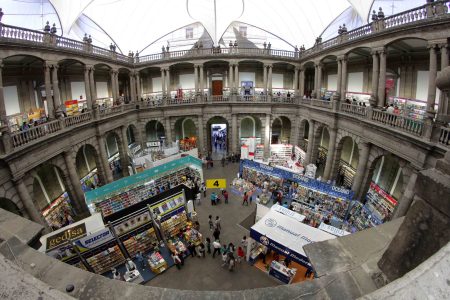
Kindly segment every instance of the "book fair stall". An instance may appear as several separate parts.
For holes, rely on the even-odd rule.
[[[256,224],[251,227],[250,236],[254,242],[250,241],[247,250],[247,260],[258,268],[266,272],[280,281],[287,284],[298,282],[308,279],[313,272],[313,268],[310,263],[302,247],[307,244],[336,238],[336,236],[327,232],[314,228],[302,223],[305,217],[290,210],[278,205],[274,205]]]
[[[50,234],[42,242],[45,246],[40,250],[52,256],[65,262],[86,270],[112,278],[114,272],[120,273],[125,280],[136,283],[146,282],[173,265],[170,250],[172,245],[182,249],[186,240],[194,242],[202,236],[192,228],[192,224],[188,218],[188,214],[193,212],[193,207],[188,205],[187,198],[192,199],[192,181],[202,179],[201,161],[190,156],[186,156],[135,175],[130,176],[86,193],[85,197],[93,215],[85,220],[72,224]],[[139,189],[140,186],[151,187],[155,192],[151,193],[146,190]]]
[[[73,219],[74,213],[72,204],[68,192],[63,192],[62,194],[41,210],[42,214],[47,223],[54,229],[56,228],[60,228],[70,223],[69,217]]]

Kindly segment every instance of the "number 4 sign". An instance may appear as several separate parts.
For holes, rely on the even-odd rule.
[[[219,188],[226,188],[226,179],[209,179],[207,180],[206,181],[206,186],[208,189]]]

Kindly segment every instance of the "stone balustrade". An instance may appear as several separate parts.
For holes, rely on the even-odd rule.
[[[419,136],[422,136],[424,129],[424,123],[423,121],[407,117],[400,115],[389,113],[385,111],[377,110],[373,110],[373,113],[371,117],[371,120],[400,130],[409,133]]]
[[[65,127],[68,127],[77,125],[83,123],[88,122],[92,120],[92,113],[90,112],[86,112],[78,115],[70,116],[62,120],[64,120]]]
[[[340,106],[340,110],[343,112],[353,115],[357,116],[366,117],[367,115],[367,107],[363,106],[356,105],[352,104],[345,103],[341,103]]]
[[[61,130],[62,130],[61,122],[58,120],[54,120],[41,125],[35,126],[23,131],[11,133],[12,145],[15,149],[16,148],[23,146],[31,142],[39,139]]]
[[[211,103],[215,103],[220,102],[218,103],[229,102],[229,101],[230,98],[227,96],[219,95],[216,95],[212,96],[208,96],[207,98],[207,102]]]
[[[450,147],[450,128],[446,127],[441,127],[440,129],[439,142],[442,146],[443,145],[447,147]]]
[[[333,103],[332,102],[327,100],[311,99],[311,103],[310,105],[318,107],[327,108],[331,109],[333,105]]]
[[[140,66],[152,62],[164,61],[174,59],[181,59],[197,57],[220,56],[241,56],[245,57],[250,56],[273,57],[271,58],[293,60],[304,59],[323,50],[354,41],[372,34],[376,34],[385,30],[390,30],[397,27],[420,22],[424,22],[438,18],[449,17],[448,13],[449,9],[450,0],[446,0],[429,3],[422,6],[387,17],[362,26],[349,31],[343,34],[325,41],[318,43],[311,48],[303,51],[291,51],[275,49],[243,48],[236,47],[216,48],[197,48],[186,50],[174,51],[170,51],[138,57],[131,57],[106,49],[82,42],[43,32],[7,25],[0,23],[0,42],[4,42],[36,45],[41,44],[45,47],[53,47],[66,50],[73,52],[84,52],[96,57],[114,60],[120,63]]]

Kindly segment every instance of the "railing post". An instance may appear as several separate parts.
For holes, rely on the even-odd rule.
[[[369,106],[369,108],[368,106],[366,110],[367,112],[367,118],[368,120],[372,120],[373,114],[373,107]]]
[[[98,120],[100,117],[99,107],[96,103],[92,105],[93,116],[94,120]]]
[[[66,126],[65,125],[65,120],[62,116],[59,120],[60,126],[62,131]]]
[[[12,139],[9,131],[6,126],[5,131],[2,131],[1,135],[1,139],[2,141],[5,154],[7,154],[11,152],[13,148],[12,147]]]

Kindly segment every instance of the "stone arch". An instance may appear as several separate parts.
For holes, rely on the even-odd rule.
[[[299,140],[298,138],[300,148],[302,148],[305,152],[307,151],[308,143],[309,128],[310,124],[311,124],[309,119],[305,118],[304,118],[300,120],[299,125]]]
[[[164,126],[162,122],[158,120],[149,120],[145,125],[145,131],[146,141],[149,142],[159,142],[160,138],[165,135],[165,130]]]
[[[290,141],[290,137],[292,129],[292,123],[290,118],[285,116],[276,116],[272,119],[271,128],[271,143],[289,143]]]
[[[76,153],[75,160],[75,164],[78,177],[80,180],[86,176],[90,173],[96,171],[93,177],[94,178],[90,180],[96,187],[98,183],[105,184],[106,182],[105,176],[101,160],[96,148],[90,144],[85,144],[80,147]],[[91,185],[87,183],[82,183],[82,189],[85,190],[89,190]]]
[[[128,168],[127,161],[128,163],[128,154],[127,149],[124,148],[124,145],[121,137],[120,128],[115,128],[117,129],[105,133],[105,143],[106,151],[108,158],[109,166],[113,171],[113,178],[116,180],[125,176],[128,174],[128,170],[124,170],[124,168]]]
[[[0,197],[0,208],[8,211],[17,215],[22,216],[23,216],[21,211],[17,205],[11,200],[6,198]]]
[[[226,151],[221,151],[222,153],[226,153],[227,149],[229,149],[230,143],[230,125],[228,121],[225,117],[215,115],[217,116],[212,116],[207,120],[206,125],[206,136],[207,146],[206,148],[208,152],[214,152],[212,136],[212,130],[211,126],[214,124],[224,124],[226,125],[225,138],[225,147],[220,149],[220,150],[224,150]]]
[[[10,59],[14,57],[31,57],[42,62],[43,64],[45,61],[45,60],[39,56],[28,53],[15,53],[15,54],[7,56],[3,58],[3,61]]]
[[[57,61],[58,65],[65,64],[63,63],[74,61],[72,62],[78,63],[83,65],[87,65],[83,61],[77,58],[62,58]]]
[[[338,132],[336,143],[335,154],[330,178],[335,178],[338,185],[343,185],[348,187],[352,186],[354,177],[359,161],[359,149],[357,141],[353,137],[349,135],[344,135]]]
[[[358,46],[345,50],[347,51],[343,54],[348,56],[352,53],[357,53],[361,50],[365,51],[368,50],[370,54],[370,52],[373,50],[369,47],[365,46]]]
[[[181,117],[183,118],[178,118],[175,122],[175,127],[174,125],[175,133],[175,139],[180,140],[180,139],[184,139],[186,137],[198,136],[198,128],[197,128],[195,119],[192,117]]]
[[[140,144],[140,135],[136,125],[132,123],[127,126],[127,144],[129,145],[133,143],[138,144]]]
[[[105,67],[110,70],[112,69],[112,66],[108,64],[103,62],[98,62],[100,63],[95,63],[94,66],[95,69],[103,68]]]

